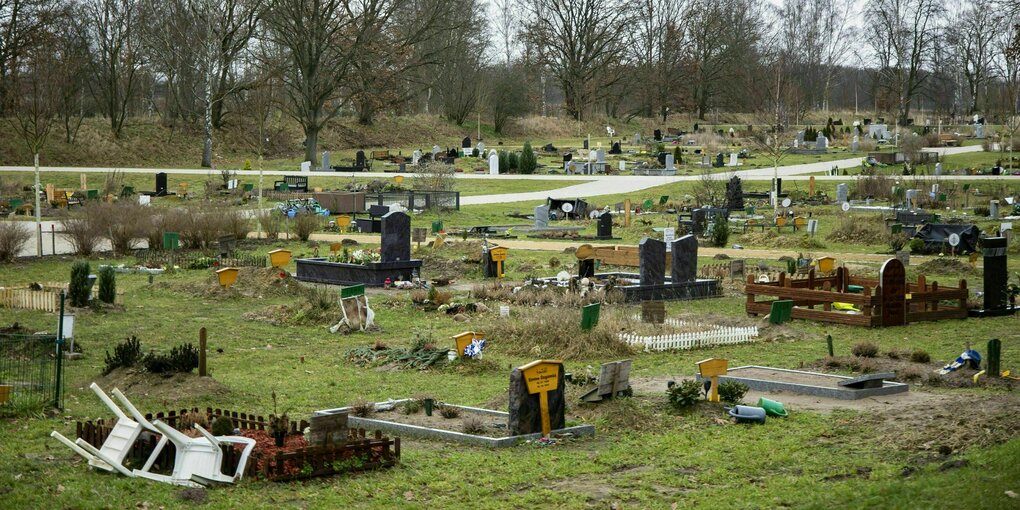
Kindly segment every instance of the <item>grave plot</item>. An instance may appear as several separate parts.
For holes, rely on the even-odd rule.
[[[683,321],[673,318],[664,320],[663,324],[672,328],[676,328],[676,332],[658,335],[642,335],[630,333],[620,333],[619,338],[631,345],[642,347],[646,351],[682,350],[723,345],[746,343],[755,341],[759,333],[757,327],[729,327]]]
[[[844,400],[853,400],[870,397],[906,393],[909,389],[908,385],[886,380],[896,376],[891,373],[869,374],[855,378],[812,372],[749,365],[731,369],[723,376],[718,377],[721,383],[729,380],[742,383],[755,390],[771,392],[780,391]]]
[[[410,281],[418,275],[422,264],[421,260],[411,258],[411,230],[410,217],[403,212],[396,211],[385,214],[380,220],[382,236],[378,260],[373,256],[361,261],[352,260],[343,262],[332,261],[328,258],[296,259],[296,278],[302,281],[339,285],[354,285],[361,284],[380,287],[387,281]]]

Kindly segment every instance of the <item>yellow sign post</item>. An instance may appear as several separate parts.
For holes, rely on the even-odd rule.
[[[216,270],[215,273],[217,274],[218,282],[223,288],[227,288],[233,285],[237,280],[239,269],[230,267],[227,267]]]
[[[726,374],[728,370],[728,360],[717,358],[711,358],[697,362],[701,377],[711,379],[711,390],[709,394],[708,400],[712,402],[720,402],[718,391],[718,377]]]
[[[624,199],[624,227],[631,227],[631,203],[630,199]]]
[[[483,338],[483,334],[472,331],[467,331],[453,336],[457,357],[463,357],[466,348],[471,344],[473,340],[479,340]]]
[[[529,394],[539,394],[543,437],[548,437],[551,430],[549,411],[548,392],[558,389],[559,372],[563,362],[557,360],[537,360],[519,367],[524,377]]]
[[[291,251],[286,249],[276,249],[268,252],[268,253],[272,267],[277,268],[281,268],[289,263],[291,259]]]
[[[506,261],[509,249],[505,247],[495,247],[490,249],[489,253],[492,261],[497,263],[497,278],[504,278],[503,263]]]

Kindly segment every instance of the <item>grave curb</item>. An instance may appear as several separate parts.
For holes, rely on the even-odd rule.
[[[360,428],[383,431],[404,437],[412,437],[422,439],[440,440],[493,448],[502,448],[516,446],[524,441],[542,438],[542,433],[537,433],[496,438],[468,434],[382,420],[358,417],[348,414],[348,426],[352,428]],[[550,431],[553,437],[565,434],[570,434],[574,437],[595,437],[595,429],[593,425],[586,424]],[[509,413],[495,410],[449,404],[443,405],[456,408],[466,411],[500,417],[509,418]],[[350,406],[340,408],[315,411],[312,416],[342,412],[350,412]],[[395,406],[406,402],[412,399],[402,399],[376,403],[376,405]]]
[[[720,382],[733,381],[742,383],[754,390],[770,392],[775,391],[784,391],[792,393],[822,397],[841,400],[855,400],[869,397],[890,395],[909,392],[909,385],[885,380],[883,387],[867,389],[831,388],[809,385],[732,376],[728,375],[718,377]],[[854,378],[844,376],[753,365],[747,365],[739,367],[731,368],[730,373],[742,369],[762,369],[801,374],[818,375],[845,380],[849,380]],[[702,378],[698,375],[695,379],[701,382]]]

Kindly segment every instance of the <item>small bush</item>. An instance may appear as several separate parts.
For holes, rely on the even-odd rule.
[[[33,237],[32,232],[21,227],[18,222],[8,221],[4,221],[0,223],[0,263],[11,263],[18,254]]]
[[[404,403],[401,408],[402,413],[406,415],[416,414],[420,412],[422,408],[422,403],[415,399],[411,399]]]
[[[234,431],[234,427],[231,419],[224,416],[216,417],[211,425],[211,433],[215,436],[224,436],[233,435]]]
[[[208,419],[204,412],[189,411],[181,416],[180,422],[181,430],[187,431],[194,429],[194,425],[198,425],[208,430],[209,426]]]
[[[190,343],[185,343],[172,348],[169,354],[164,355],[151,352],[144,357],[142,361],[146,371],[159,374],[188,373],[198,367],[199,361],[199,356],[198,349]]]
[[[245,240],[252,229],[252,223],[250,218],[241,210],[231,209],[224,216],[225,230],[225,234],[232,234],[236,240]]]
[[[371,415],[375,412],[375,405],[373,403],[361,398],[359,398],[350,405],[350,414],[357,417],[367,417]]]
[[[715,247],[726,247],[730,234],[730,228],[727,221],[722,216],[715,218],[711,234],[711,244]]]
[[[461,412],[459,408],[447,405],[444,405],[439,408],[439,412],[442,417],[448,419],[453,419],[459,417]]]
[[[257,219],[262,231],[265,235],[267,239],[278,239],[281,231],[282,217],[279,213],[272,211],[266,211],[258,214]]]
[[[895,234],[890,234],[887,238],[890,249],[894,252],[901,251],[906,244],[911,240],[906,234],[902,233],[897,233]]]
[[[509,156],[506,150],[498,152],[498,170],[500,174],[509,173],[510,168],[509,165]]]
[[[293,220],[293,227],[295,235],[302,241],[308,241],[312,233],[319,229],[320,225],[320,216],[313,213],[299,213]]]
[[[90,204],[83,207],[62,222],[64,232],[63,234],[70,244],[75,255],[89,257],[94,253],[108,229],[99,205]]]
[[[112,357],[108,350],[106,353],[105,364],[103,375],[107,375],[117,368],[124,367],[131,367],[137,365],[142,358],[142,354],[140,342],[136,337],[132,336],[114,347],[114,351]]]
[[[462,432],[468,434],[481,434],[485,432],[486,428],[486,424],[480,417],[474,416],[468,416],[462,422]]]
[[[743,398],[749,390],[748,386],[740,382],[727,380],[719,384],[718,392],[721,401],[726,403],[737,404],[741,402]]]
[[[99,287],[98,292],[98,297],[101,302],[110,304],[114,303],[116,295],[116,287],[115,272],[112,266],[104,266],[99,270],[98,279],[98,283]]]
[[[925,244],[923,240],[919,238],[914,238],[909,241],[908,245],[911,253],[915,254],[919,254],[924,252],[925,248]]]
[[[515,152],[510,152],[508,155],[508,166],[510,171],[513,172],[519,170],[519,155]]]
[[[525,142],[522,153],[519,159],[519,169],[521,174],[533,174],[537,168],[537,159],[530,143],[531,142]]]
[[[854,356],[866,358],[875,358],[879,352],[879,347],[869,342],[863,342],[857,344],[852,347],[851,352]]]
[[[978,217],[983,218],[990,216],[990,208],[986,207],[974,207],[974,215]]]
[[[76,307],[84,307],[88,305],[90,294],[90,290],[88,282],[88,277],[90,273],[90,267],[88,263],[84,261],[75,261],[71,267],[71,271],[68,296],[71,306]]]
[[[673,385],[667,391],[668,399],[670,404],[675,410],[680,411],[684,410],[697,404],[700,399],[702,388],[702,384],[694,380],[684,380],[679,383]]]
[[[931,359],[930,354],[923,350],[917,349],[912,352],[910,356],[910,361],[917,363],[923,363],[925,364],[930,363]]]
[[[895,349],[890,349],[887,353],[888,358],[896,360],[905,359],[909,359],[911,352],[906,350],[900,349],[893,348]]]

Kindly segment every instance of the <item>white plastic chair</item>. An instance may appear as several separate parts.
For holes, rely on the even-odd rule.
[[[128,418],[123,412],[105,393],[96,383],[92,383],[90,387],[118,418],[116,423],[101,448],[97,449],[80,437],[74,443],[56,431],[52,431],[51,435],[87,460],[90,466],[112,472],[116,471],[130,477],[134,476],[133,472],[124,466],[123,462],[142,430],[141,424]],[[114,389],[114,394],[119,394],[119,390]]]
[[[225,436],[215,437],[196,423],[195,428],[205,437],[195,438],[187,436],[161,421],[157,420],[151,423],[163,436],[143,470],[135,470],[133,475],[165,483],[195,487],[219,483],[233,483],[241,479],[249,456],[256,443],[254,439],[238,436]],[[155,474],[147,471],[168,440],[174,444],[176,452],[172,475]],[[224,454],[220,448],[222,443],[245,445],[234,476],[224,475],[220,471]]]

